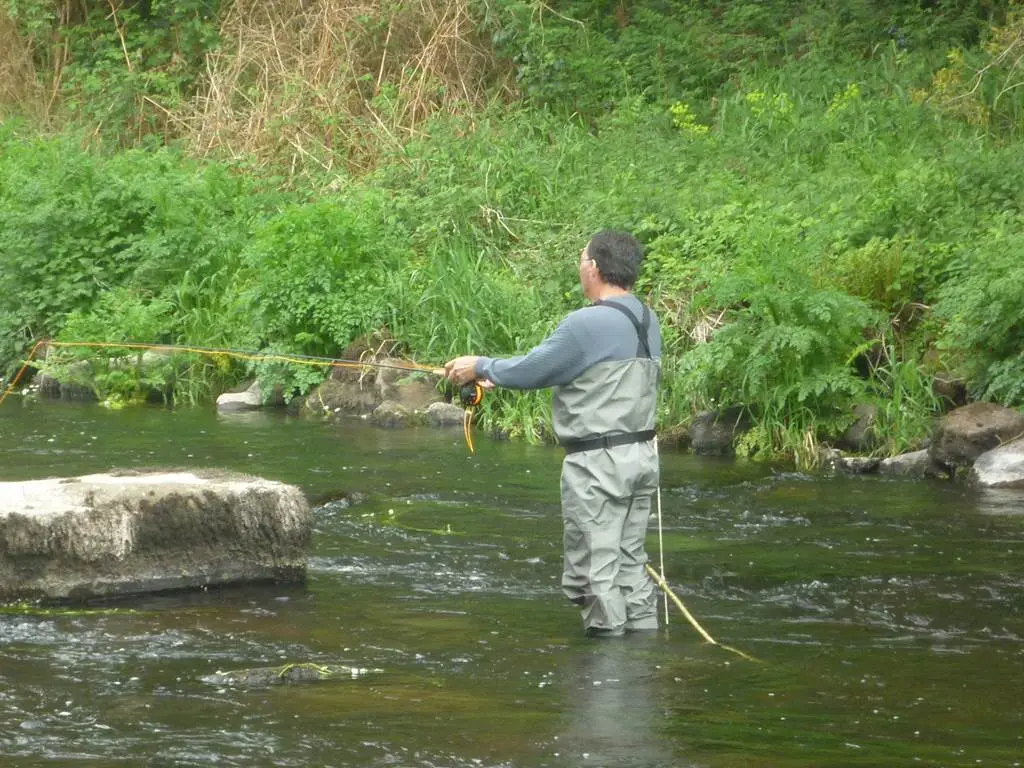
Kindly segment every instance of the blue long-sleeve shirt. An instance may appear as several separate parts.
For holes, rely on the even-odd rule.
[[[637,329],[619,310],[605,305],[593,305],[574,311],[564,318],[553,333],[524,355],[505,358],[480,357],[475,366],[476,377],[488,379],[501,386],[514,389],[537,389],[568,384],[593,365],[608,361],[633,359],[639,355]],[[652,358],[661,358],[661,334],[656,316],[652,312],[647,340]],[[642,317],[642,303],[630,294],[610,300],[628,308],[639,321]]]

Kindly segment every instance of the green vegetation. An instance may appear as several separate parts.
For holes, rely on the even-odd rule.
[[[645,242],[649,254],[639,287],[662,316],[666,339],[662,426],[683,424],[698,409],[742,405],[757,424],[740,445],[745,452],[811,461],[817,445],[843,434],[857,403],[878,406],[878,454],[915,447],[945,403],[932,389],[934,375],[960,379],[974,398],[1024,406],[1024,8],[1014,0],[763,1],[747,0],[534,3],[320,3],[311,15],[302,3],[16,0],[0,17],[0,261],[6,288],[0,296],[0,370],[13,371],[36,339],[140,341],[336,356],[358,337],[386,330],[419,362],[438,363],[457,353],[509,354],[526,350],[582,301],[573,264],[588,234],[603,227],[629,228]],[[323,370],[249,365],[192,355],[161,367],[113,364],[93,374],[102,396],[138,397],[155,378],[178,400],[202,401],[253,371],[294,393],[314,387]],[[550,418],[546,394],[501,392],[487,400],[486,425],[532,439],[545,439]]]

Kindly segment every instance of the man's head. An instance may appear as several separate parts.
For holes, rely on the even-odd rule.
[[[603,283],[630,291],[638,278],[641,263],[643,259],[643,248],[639,241],[629,233],[611,230],[603,230],[593,235],[581,254],[581,281],[584,281],[584,289],[587,289],[588,268],[596,268],[596,277]]]

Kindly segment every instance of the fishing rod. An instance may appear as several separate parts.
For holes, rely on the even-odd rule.
[[[223,348],[153,343],[84,341],[64,342],[42,339],[33,345],[23,364],[0,397],[0,406],[13,393],[24,374],[41,348],[48,352],[50,348],[99,348],[133,350],[147,350],[220,356],[250,361],[272,361],[329,368],[379,368],[424,373],[445,378],[444,368],[412,362],[397,363],[316,356],[294,353],[282,354]],[[471,454],[475,452],[471,431],[471,426],[475,411],[483,402],[484,388],[477,382],[471,382],[454,391],[454,384],[447,388],[445,392],[454,398],[455,393],[465,410],[463,424],[464,438]]]

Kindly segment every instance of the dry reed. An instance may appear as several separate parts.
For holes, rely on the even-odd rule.
[[[0,8],[0,113],[9,111],[20,114],[33,114],[41,111],[46,101],[42,96],[33,61],[31,45],[19,32],[15,23],[6,10]]]
[[[466,0],[410,0],[393,4],[377,0],[236,0],[221,23],[221,50],[208,56],[204,83],[188,115],[182,115],[188,137],[198,153],[215,153],[277,166],[294,173],[310,168],[330,171],[340,162],[349,171],[360,172],[372,168],[381,151],[414,135],[426,119],[437,114],[457,114],[468,105],[479,106],[497,77],[497,65],[491,49],[481,43]]]

